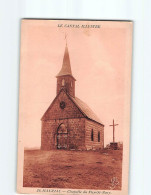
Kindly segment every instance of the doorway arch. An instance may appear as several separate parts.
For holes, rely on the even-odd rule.
[[[68,132],[66,126],[62,123],[58,126],[57,133],[57,149],[67,149],[68,134]]]

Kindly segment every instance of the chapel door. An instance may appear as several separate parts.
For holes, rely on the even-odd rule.
[[[62,124],[58,127],[57,136],[57,148],[60,149],[67,149],[67,143],[68,135],[66,126],[63,124]]]

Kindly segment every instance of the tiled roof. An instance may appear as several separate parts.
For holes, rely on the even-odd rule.
[[[60,71],[57,76],[58,78],[58,76],[71,75],[72,77],[72,74],[70,62],[69,54],[67,44],[66,46],[64,55],[62,67]]]
[[[99,123],[103,125],[103,124],[97,116],[87,104],[78,98],[76,96],[75,98],[71,96],[70,96],[73,101],[79,108],[84,114],[85,116],[86,114],[86,117]]]

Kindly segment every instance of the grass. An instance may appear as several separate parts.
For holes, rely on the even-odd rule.
[[[122,168],[122,150],[118,150],[88,151],[76,151],[54,150],[49,151],[33,150],[25,150],[24,155],[24,171],[23,186],[26,187],[51,188],[60,188],[83,189],[89,189],[112,190],[121,190]]]

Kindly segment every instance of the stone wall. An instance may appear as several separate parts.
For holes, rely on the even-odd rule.
[[[41,148],[42,150],[46,150],[57,149],[57,128],[58,130],[59,125],[63,123],[67,128],[68,133],[67,148],[67,149],[71,149],[80,150],[86,149],[85,146],[85,118],[76,118],[72,119],[68,119],[56,120],[52,120],[42,121],[42,125],[41,140]]]
[[[44,150],[48,150],[55,149],[55,144],[56,140],[55,135],[57,130],[57,126],[58,126],[56,121],[54,120],[50,120],[48,121],[42,121],[41,139],[41,149]]]
[[[60,93],[47,110],[42,118],[42,122],[41,143],[41,149],[46,150],[56,149],[57,147],[57,132],[59,125],[63,123],[66,127],[68,131],[67,140],[67,149],[74,149],[78,150],[78,149],[82,150],[87,149],[87,150],[92,149],[96,149],[103,148],[104,146],[104,126],[99,124],[99,123],[86,119],[79,109],[78,108],[67,95],[63,90]],[[65,102],[65,108],[63,109],[60,108],[60,104],[61,100]],[[95,140],[91,141],[91,131],[93,128],[94,139]],[[98,140],[98,132],[100,132],[100,143]]]
[[[58,97],[53,102],[44,115],[42,119],[43,120],[57,119],[72,118],[79,118],[84,117],[83,115],[80,111],[75,105],[69,98],[63,90],[62,90]],[[64,109],[61,109],[60,106],[60,102],[63,101],[64,101],[66,105]]]
[[[104,148],[104,126],[90,120],[86,119],[85,124],[86,133],[85,140],[85,145],[87,150],[93,149],[91,150],[100,149]],[[93,141],[91,141],[91,132],[93,128]],[[100,132],[100,142],[98,142],[98,132]]]

